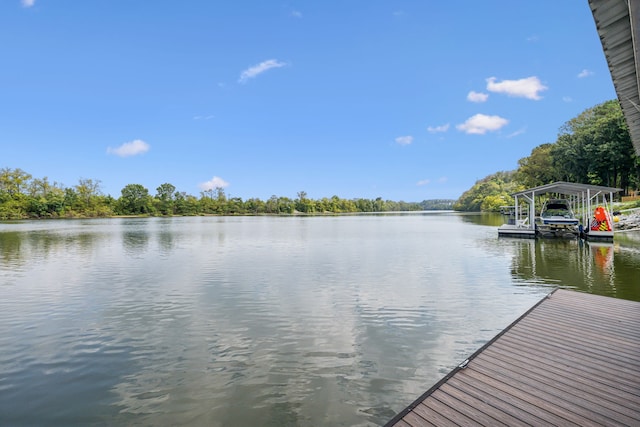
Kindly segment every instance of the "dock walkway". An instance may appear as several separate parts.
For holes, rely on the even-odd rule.
[[[566,290],[555,290],[389,422],[388,427],[464,425],[509,426],[540,425],[575,426],[640,426],[640,302],[629,301]]]

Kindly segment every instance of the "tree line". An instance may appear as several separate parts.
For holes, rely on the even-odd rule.
[[[454,205],[454,209],[464,211],[497,211],[501,206],[514,204],[510,194],[529,188],[547,184],[558,181],[562,181],[622,188],[625,193],[640,188],[640,157],[636,155],[622,110],[617,100],[611,100],[586,110],[563,125],[555,142],[542,144],[534,148],[529,156],[519,159],[517,170],[497,172],[478,181],[458,199]]]
[[[267,200],[252,198],[245,200],[238,197],[228,197],[222,187],[201,192],[199,197],[178,190],[170,183],[160,184],[153,195],[142,184],[128,184],[121,191],[120,198],[102,194],[99,180],[81,178],[75,186],[67,186],[49,181],[47,177],[35,178],[21,169],[0,168],[0,220],[34,218],[104,217],[122,215],[184,215],[333,214],[454,209],[461,211],[498,211],[499,207],[513,204],[512,193],[528,188],[559,181],[564,181],[622,188],[625,192],[640,188],[640,158],[636,155],[621,108],[617,100],[611,100],[586,110],[563,125],[555,142],[542,144],[534,148],[529,156],[519,159],[517,170],[497,172],[478,181],[456,201],[447,199],[410,202],[360,198],[346,199],[334,195],[330,198],[310,199],[304,191],[299,191],[296,198],[273,196]]]
[[[329,214],[408,211],[452,209],[454,200],[426,200],[422,202],[410,202],[360,198],[346,199],[336,196],[314,200],[308,197],[305,191],[298,192],[296,199],[274,196],[265,201],[255,198],[244,200],[238,197],[228,197],[222,187],[201,192],[199,198],[178,190],[170,182],[159,185],[153,195],[142,184],[129,184],[122,188],[120,197],[116,199],[102,193],[100,180],[81,178],[75,186],[65,186],[56,182],[50,182],[47,177],[35,178],[21,169],[0,168],[0,220],[36,218],[58,218],[103,217],[126,215],[143,215],[156,216],[177,215],[186,216],[211,214],[215,215],[304,214]]]

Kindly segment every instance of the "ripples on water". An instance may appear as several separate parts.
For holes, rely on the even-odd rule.
[[[577,242],[542,242],[498,239],[495,227],[476,222],[476,218],[450,214],[290,218],[273,217],[138,219],[20,222],[0,226],[0,424],[48,425],[370,425],[383,424],[557,285],[598,288],[604,293],[629,292],[621,275],[639,272],[638,254],[624,250],[614,254],[613,246],[604,249],[579,246]]]

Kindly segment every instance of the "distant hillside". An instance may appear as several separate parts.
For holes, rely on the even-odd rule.
[[[419,203],[422,210],[452,210],[455,200],[447,199],[433,199],[431,200],[425,200]]]

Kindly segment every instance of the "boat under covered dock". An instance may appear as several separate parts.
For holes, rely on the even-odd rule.
[[[498,236],[510,237],[532,238],[541,237],[581,237],[591,240],[613,241],[615,223],[610,218],[610,213],[613,209],[613,196],[623,189],[617,188],[565,182],[556,182],[551,184],[531,188],[512,194],[516,203],[510,208],[507,222],[498,228]],[[561,197],[567,200],[576,216],[578,225],[573,227],[548,226],[536,213],[541,205],[541,197]],[[593,215],[598,208],[608,218],[603,221]],[[602,222],[606,222],[608,226],[602,226]]]

